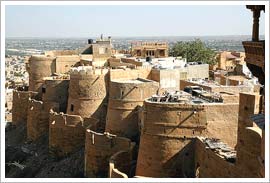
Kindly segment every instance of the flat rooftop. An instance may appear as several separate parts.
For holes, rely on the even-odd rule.
[[[217,155],[226,161],[233,163],[236,161],[236,152],[233,148],[228,146],[227,144],[223,142],[219,139],[211,138],[198,137],[199,140],[203,142],[206,146],[206,149],[209,149],[216,153]]]
[[[163,103],[177,103],[182,104],[180,103],[186,104],[190,104],[194,105],[198,104],[198,105],[202,104],[211,103],[222,103],[221,101],[215,100],[212,101],[208,100],[204,97],[199,97],[193,96],[187,92],[181,91],[167,92],[167,91],[161,95],[152,95],[150,98],[146,99],[146,100],[150,102]],[[213,98],[213,100],[215,96],[213,94],[213,96],[209,93]]]

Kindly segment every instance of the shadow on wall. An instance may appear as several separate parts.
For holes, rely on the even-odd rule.
[[[195,176],[194,168],[195,160],[195,139],[192,139],[188,144],[177,153],[164,164],[163,168],[169,171],[168,172],[169,177],[174,178],[194,178]]]

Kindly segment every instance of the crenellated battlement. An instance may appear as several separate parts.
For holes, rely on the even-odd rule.
[[[65,114],[62,112],[58,113],[53,111],[54,110],[50,110],[50,128],[61,128],[65,126],[74,127],[79,127],[79,126],[83,127],[83,118],[81,116],[77,115],[71,115]]]
[[[85,76],[102,75],[103,75],[107,74],[109,70],[108,69],[98,68],[98,69],[91,66],[78,66],[80,67],[75,67],[70,69],[70,75],[71,77],[82,76],[82,77]]]

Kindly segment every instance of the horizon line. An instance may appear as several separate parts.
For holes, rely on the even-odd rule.
[[[238,35],[180,35],[182,36],[175,35],[171,36],[169,35],[151,36],[150,35],[148,36],[144,35],[144,36],[137,35],[139,36],[111,36],[112,38],[146,38],[151,38],[168,37],[219,37],[217,36],[225,37],[232,36],[230,37],[243,36],[252,36],[251,34],[249,35],[245,34],[242,34]],[[21,36],[8,36],[10,37],[5,37],[5,39],[14,39],[19,38],[36,39],[40,39],[49,38],[60,39],[77,38],[95,38],[99,38],[99,36],[88,36],[90,37],[82,36],[68,36],[64,37],[48,36],[32,36],[34,37],[28,36],[23,37]],[[261,37],[265,36],[264,34],[262,35],[259,36]],[[111,35],[109,35],[108,36],[104,36],[107,37]]]

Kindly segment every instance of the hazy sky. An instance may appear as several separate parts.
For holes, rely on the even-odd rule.
[[[166,6],[108,6],[93,6],[89,5],[79,6],[38,6],[34,5],[30,6],[13,5],[11,6],[6,6],[6,37],[86,37],[99,36],[102,32],[104,35],[119,36],[194,36],[217,35],[250,35],[252,31],[252,12],[244,6],[237,5],[203,6],[186,6],[182,5]],[[260,33],[264,35],[264,14],[262,11],[260,21]]]

